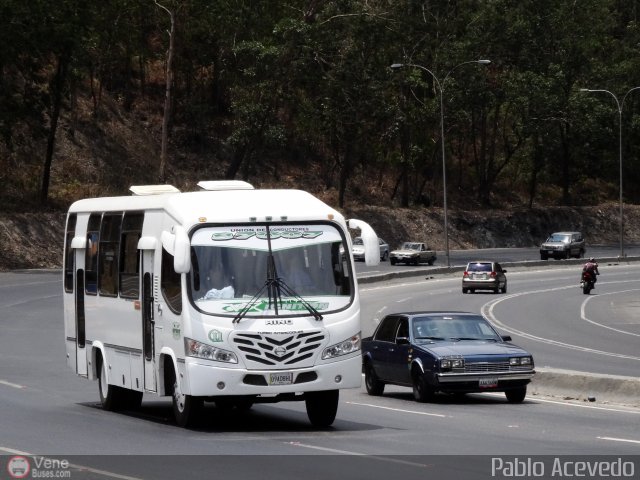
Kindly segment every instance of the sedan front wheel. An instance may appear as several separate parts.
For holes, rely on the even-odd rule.
[[[435,394],[434,390],[429,386],[425,379],[423,375],[419,374],[414,376],[413,381],[413,395],[415,400],[421,403],[424,403],[432,400]]]
[[[519,387],[505,391],[505,395],[509,403],[521,403],[525,400],[527,390],[526,386],[521,386],[523,387]]]
[[[374,396],[379,396],[383,394],[385,386],[384,382],[380,381],[376,374],[374,368],[369,361],[365,366],[365,386],[368,394]]]

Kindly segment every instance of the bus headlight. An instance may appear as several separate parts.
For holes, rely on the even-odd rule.
[[[220,362],[237,364],[238,360],[236,356],[233,352],[222,349],[187,338],[185,338],[185,352],[187,356]]]
[[[323,360],[329,359],[349,354],[360,351],[361,347],[361,336],[359,331],[357,334],[343,341],[328,347],[323,351],[322,356]]]

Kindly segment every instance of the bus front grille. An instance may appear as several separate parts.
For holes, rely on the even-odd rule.
[[[248,333],[240,332],[232,335],[232,341],[243,357],[248,369],[263,369],[268,367],[283,368],[300,368],[313,365],[314,359],[324,343],[325,335],[321,330],[307,332],[291,333],[280,335],[267,335],[256,333]]]

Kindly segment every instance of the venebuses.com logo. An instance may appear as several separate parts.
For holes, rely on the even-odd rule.
[[[33,456],[31,459],[21,455],[15,455],[8,460],[6,469],[10,477],[14,479],[35,478],[71,478],[70,464],[68,460],[53,459],[44,457]]]
[[[29,461],[26,457],[20,456],[14,456],[9,459],[7,466],[7,471],[12,478],[19,479],[26,478],[30,472],[31,468]]]

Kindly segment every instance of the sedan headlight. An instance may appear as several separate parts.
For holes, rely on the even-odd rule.
[[[343,341],[328,347],[323,351],[321,359],[325,360],[353,353],[359,351],[361,348],[361,336],[359,331],[357,334]]]
[[[440,360],[440,364],[441,370],[463,369],[465,364],[463,358],[445,358]]]
[[[531,366],[533,363],[532,357],[528,356],[524,356],[526,357],[513,357],[509,359],[509,362],[510,366]]]
[[[185,338],[185,352],[187,356],[220,362],[237,364],[238,362],[237,356],[233,352],[222,349],[187,338]]]

